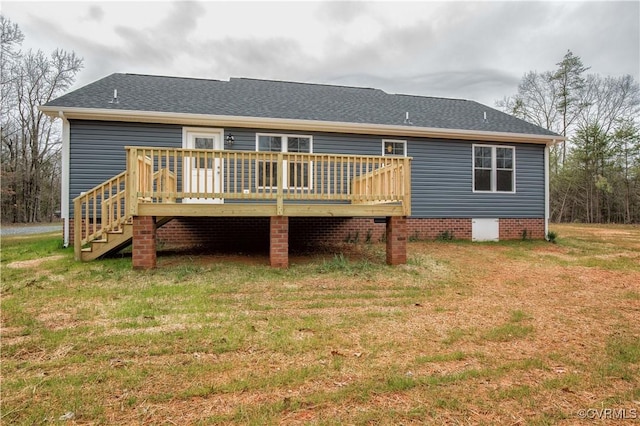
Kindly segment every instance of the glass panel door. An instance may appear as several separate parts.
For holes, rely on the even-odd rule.
[[[222,203],[223,199],[219,197],[214,198],[213,194],[222,192],[224,186],[222,180],[223,175],[221,158],[215,155],[214,150],[223,150],[222,137],[222,131],[217,131],[207,132],[206,131],[187,131],[186,139],[183,143],[185,148],[198,150],[184,156],[184,192],[189,192],[193,194],[191,197],[184,198],[182,202],[195,203]]]

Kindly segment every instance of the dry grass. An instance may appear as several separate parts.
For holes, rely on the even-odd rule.
[[[296,259],[289,270],[281,271],[262,266],[266,259],[219,256],[160,257],[158,271],[143,273],[131,271],[127,258],[79,264],[49,241],[25,250],[25,241],[3,243],[2,276],[2,423],[27,424],[55,421],[72,412],[70,423],[92,424],[582,424],[579,409],[625,409],[627,417],[640,412],[640,236],[639,227],[557,225],[558,244],[524,241],[490,244],[459,242],[411,242],[409,265],[392,268],[383,265],[383,246],[346,246],[343,256]],[[597,420],[597,424],[621,424],[612,418]]]

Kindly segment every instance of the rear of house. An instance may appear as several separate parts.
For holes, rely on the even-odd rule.
[[[491,240],[527,237],[542,238],[546,235],[548,214],[548,147],[563,139],[556,134],[480,104],[464,100],[388,94],[376,89],[245,79],[222,81],[124,74],[114,74],[46,104],[42,110],[63,120],[63,197],[62,214],[65,221],[65,244],[77,244],[78,258],[91,259],[121,248],[134,241],[134,267],[154,267],[156,246],[169,247],[205,246],[225,250],[269,249],[273,266],[287,266],[289,249],[311,249],[336,242],[387,240],[387,262],[394,264],[406,261],[406,238],[435,238],[443,235],[466,239]]]

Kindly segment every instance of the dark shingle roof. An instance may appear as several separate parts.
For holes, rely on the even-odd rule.
[[[404,125],[431,128],[514,133],[555,136],[555,133],[476,102],[465,100],[390,94],[378,89],[238,78],[225,81],[116,73],[48,102],[46,107],[63,107],[182,113],[326,121],[381,125]],[[114,88],[118,94],[118,103],[112,103]],[[411,124],[405,123],[407,111]]]

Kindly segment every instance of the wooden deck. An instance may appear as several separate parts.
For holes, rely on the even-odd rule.
[[[199,216],[245,216],[373,217],[409,216],[411,212],[411,158],[397,157],[215,150],[171,149],[127,146],[127,169],[113,178],[74,199],[74,237],[77,260],[95,258],[97,253],[108,253],[109,235],[132,234],[127,228],[135,216],[154,216],[165,221],[174,217]],[[113,239],[120,247],[124,244],[121,236]],[[96,244],[103,244],[102,249],[93,249]]]

